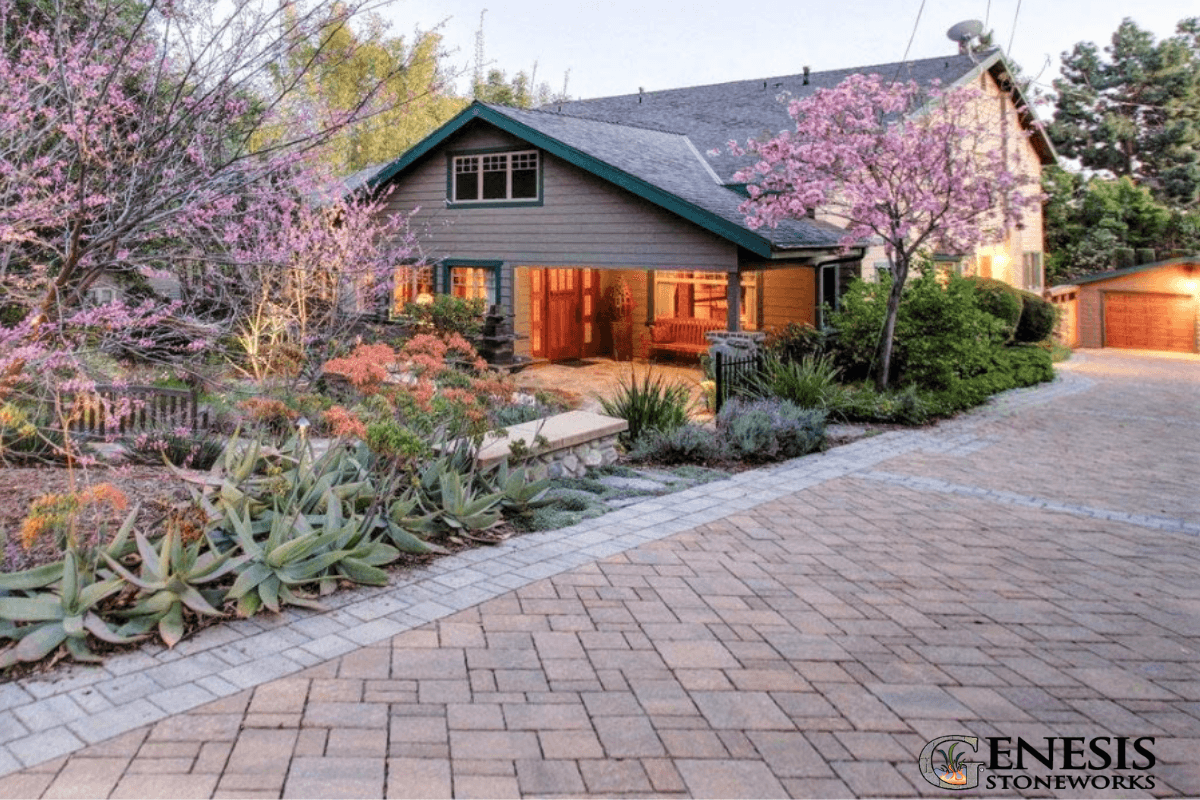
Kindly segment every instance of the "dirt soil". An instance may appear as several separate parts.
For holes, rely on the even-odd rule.
[[[122,466],[118,467],[94,467],[73,472],[74,486],[79,489],[103,483],[111,484],[128,500],[128,508],[121,512],[106,504],[99,504],[81,517],[77,531],[86,540],[93,541],[101,530],[110,536],[120,527],[131,508],[140,504],[137,526],[146,531],[165,515],[170,506],[188,498],[187,486],[167,468],[154,466]],[[64,494],[72,491],[72,474],[64,468],[36,467],[32,468],[0,468],[0,532],[4,543],[0,571],[9,572],[56,560],[61,552],[53,535],[45,534],[27,551],[21,546],[19,532],[33,501],[46,494]]]

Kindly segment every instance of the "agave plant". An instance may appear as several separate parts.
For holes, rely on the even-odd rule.
[[[237,578],[226,597],[237,601],[238,614],[252,617],[263,605],[277,613],[283,603],[322,610],[321,606],[308,596],[293,591],[293,587],[319,582],[339,560],[345,557],[345,551],[328,550],[342,532],[338,530],[317,532],[303,515],[276,514],[272,516],[266,541],[256,542],[249,518],[234,512],[229,518],[245,556]]]
[[[507,461],[501,461],[498,468],[488,482],[493,491],[502,494],[501,507],[504,512],[517,515],[527,514],[532,510],[552,503],[553,499],[548,497],[551,482],[548,478],[540,479],[533,479],[527,467],[509,468]]]
[[[33,595],[0,597],[0,620],[6,620],[5,636],[17,640],[16,645],[0,653],[0,670],[21,662],[34,662],[42,659],[65,643],[68,651],[77,661],[101,661],[88,647],[88,634],[111,643],[122,644],[134,641],[140,637],[123,635],[111,629],[96,611],[101,602],[119,592],[125,585],[119,577],[100,580],[92,573],[80,566],[77,554],[68,548],[62,563],[58,592],[41,592]]]
[[[212,582],[235,569],[241,560],[232,558],[233,550],[220,553],[202,546],[201,540],[184,547],[179,531],[171,526],[161,540],[159,550],[155,551],[149,541],[139,532],[134,536],[141,561],[140,575],[135,575],[116,559],[106,553],[104,558],[115,573],[147,594],[137,605],[120,614],[132,618],[131,628],[147,631],[156,627],[164,643],[172,649],[183,636],[183,606],[197,613],[208,616],[221,616],[220,606],[222,593],[201,589],[199,585]]]
[[[477,494],[469,481],[464,482],[463,477],[458,472],[446,472],[439,477],[440,499],[438,514],[438,521],[455,532],[481,531],[492,527],[500,520],[500,505],[504,496],[499,492]]]

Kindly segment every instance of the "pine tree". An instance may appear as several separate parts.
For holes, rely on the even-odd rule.
[[[1127,176],[1151,190],[1155,197],[1174,206],[1193,206],[1200,202],[1200,17],[1180,21],[1176,36],[1160,41],[1126,17],[1103,52],[1092,42],[1081,42],[1063,56],[1062,77],[1054,82],[1058,97],[1055,118],[1049,132],[1061,154],[1076,159],[1087,169],[1106,170],[1118,177]]]

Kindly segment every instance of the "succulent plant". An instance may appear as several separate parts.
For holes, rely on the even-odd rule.
[[[493,491],[502,494],[501,504],[502,510],[510,514],[523,515],[532,510],[552,503],[553,499],[548,497],[551,481],[547,478],[533,480],[527,467],[509,468],[507,461],[501,461],[499,466],[488,482]]]
[[[329,547],[342,531],[317,532],[303,515],[273,514],[266,541],[256,542],[249,518],[233,512],[229,518],[245,557],[239,566],[239,574],[226,597],[237,601],[238,614],[252,617],[263,605],[277,613],[283,603],[321,610],[321,606],[310,597],[293,591],[293,587],[316,583],[344,556],[344,551],[328,551]]]
[[[500,505],[504,496],[498,492],[477,494],[469,481],[464,482],[463,477],[458,472],[445,472],[439,477],[440,495],[440,502],[438,510],[438,521],[455,532],[480,531],[493,527],[500,520]]]
[[[126,584],[119,578],[100,580],[92,573],[80,567],[77,554],[68,548],[64,558],[58,592],[41,592],[32,595],[0,597],[0,619],[7,621],[6,634],[9,638],[17,640],[15,646],[0,652],[0,669],[21,662],[39,661],[65,643],[71,656],[80,661],[100,661],[100,657],[91,652],[87,642],[89,633],[107,642],[121,644],[134,641],[140,637],[123,635],[112,630],[95,610],[100,603],[120,591]]]
[[[141,562],[140,575],[135,575],[112,556],[103,554],[110,568],[124,580],[142,590],[146,595],[133,607],[120,614],[131,618],[131,629],[149,630],[156,627],[164,643],[171,648],[183,637],[183,610],[185,606],[195,612],[206,616],[221,616],[223,612],[219,608],[223,593],[199,588],[200,584],[209,583],[227,574],[238,565],[239,559],[231,558],[232,550],[220,554],[201,545],[207,544],[200,539],[185,547],[177,530],[169,528],[156,551],[147,539],[139,532],[134,535]]]

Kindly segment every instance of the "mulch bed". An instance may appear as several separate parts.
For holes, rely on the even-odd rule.
[[[128,510],[119,512],[106,504],[100,504],[81,517],[77,530],[83,541],[94,541],[102,532],[109,537],[115,533],[133,507],[140,504],[137,526],[142,530],[152,529],[173,505],[189,498],[186,485],[166,467],[150,466],[101,467],[72,471],[57,467],[0,468],[0,528],[4,542],[0,572],[10,572],[57,560],[62,555],[55,536],[43,535],[28,551],[21,546],[19,532],[34,500],[46,494],[67,494],[73,487],[80,489],[102,483],[111,484],[128,499]]]

